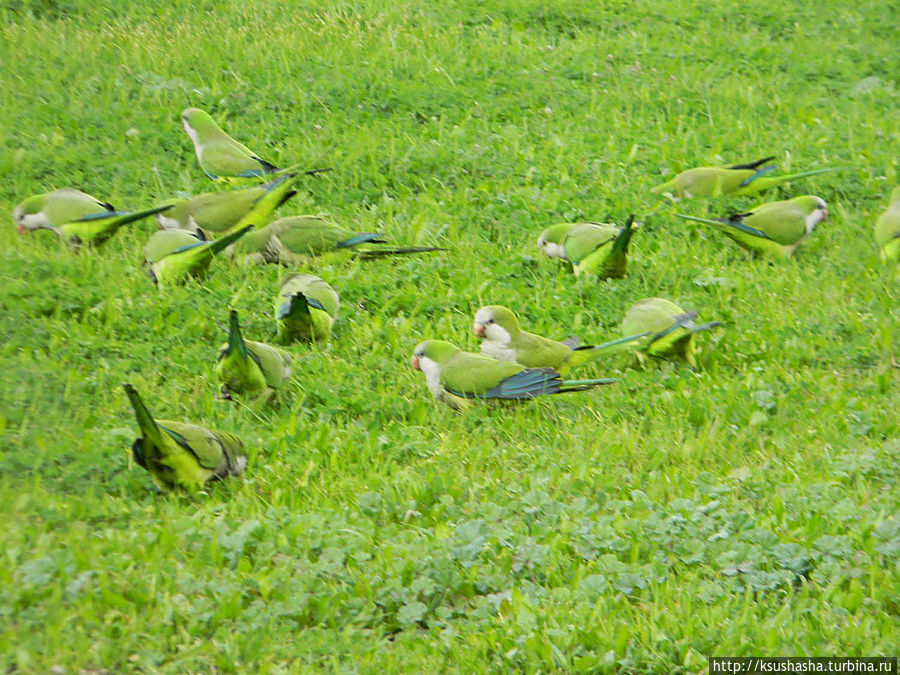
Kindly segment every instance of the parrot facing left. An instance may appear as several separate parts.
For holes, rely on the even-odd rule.
[[[254,225],[246,225],[241,229],[216,240],[206,241],[185,230],[161,230],[153,234],[144,249],[150,277],[160,288],[181,282],[188,276],[203,276],[215,254],[226,248],[252,229]]]
[[[83,244],[97,246],[109,239],[118,229],[124,225],[170,209],[170,204],[134,212],[116,211],[112,205],[101,201],[81,191],[71,188],[64,188],[26,198],[13,209],[13,221],[20,234],[39,229],[48,229],[75,246]]]
[[[154,420],[133,386],[125,383],[124,388],[134,411],[141,436],[135,439],[131,448],[135,462],[150,473],[155,484],[161,489],[167,490],[182,487],[193,491],[201,489],[205,483],[213,479],[239,475],[246,469],[247,459],[242,441],[232,434],[210,430],[194,424],[167,420]]]
[[[547,256],[561,258],[571,263],[577,277],[584,273],[598,276],[600,279],[624,277],[627,269],[627,248],[634,232],[633,225],[634,218],[632,214],[624,226],[620,228],[612,224],[604,223],[562,223],[551,226],[542,232],[537,243]]]
[[[559,372],[551,368],[528,368],[520,364],[501,361],[483,355],[463,351],[449,342],[441,340],[426,340],[415,347],[411,361],[412,367],[423,372],[426,379],[426,384],[434,399],[460,411],[469,407],[472,399],[497,400],[516,400],[529,399],[539,396],[586,390],[594,387],[614,383],[615,379],[563,380]]]
[[[631,335],[595,346],[578,346],[577,337],[562,342],[556,341],[521,329],[517,316],[507,308],[496,304],[480,308],[475,314],[473,330],[477,338],[482,339],[481,353],[502,361],[516,362],[527,367],[551,367],[564,376],[573,368],[589,363],[606,354],[612,353],[650,334],[646,333]]]
[[[775,157],[769,156],[756,161],[721,167],[698,167],[686,170],[678,174],[672,179],[651,189],[651,192],[659,194],[671,193],[678,198],[689,198],[697,196],[712,196],[729,195],[738,196],[755,194],[798,178],[811,176],[838,170],[837,168],[824,168],[778,176],[767,176],[778,167],[774,164],[766,164]]]
[[[230,137],[212,118],[209,114],[199,108],[187,108],[182,113],[182,127],[193,143],[196,155],[201,168],[211,180],[234,178],[255,178],[280,171],[277,167],[261,158],[244,145]]]
[[[263,227],[269,220],[273,212],[296,194],[295,183],[300,174],[288,173],[264,185],[197,195],[189,198],[170,201],[171,210],[157,215],[158,224],[163,229],[180,229],[203,232],[206,237],[216,236],[246,224],[252,224],[258,228]]]
[[[228,341],[220,347],[215,370],[218,378],[222,385],[222,396],[230,399],[232,394],[246,397],[256,404],[266,403],[290,376],[291,355],[284,351],[261,342],[246,340],[242,337],[237,311],[231,309]]]

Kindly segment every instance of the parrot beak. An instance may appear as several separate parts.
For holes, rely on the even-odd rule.
[[[414,356],[410,359],[410,364],[412,368],[417,370],[421,370],[418,357]]]
[[[827,209],[823,209],[823,220],[827,220],[828,218],[828,213]]]
[[[27,229],[24,225],[20,224],[19,223],[16,227],[18,233],[20,234],[24,234],[27,230]]]
[[[486,331],[485,327],[482,323],[476,322],[473,327],[473,330],[476,337],[483,338],[486,336]]]

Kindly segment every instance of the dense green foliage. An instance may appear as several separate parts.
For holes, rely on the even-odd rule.
[[[160,292],[145,278],[140,255],[153,221],[130,225],[97,251],[72,252],[47,231],[20,238],[8,224],[0,229],[0,543],[0,671],[107,670],[114,672],[293,672],[316,668],[366,672],[598,671],[700,672],[710,655],[896,655],[900,646],[900,527],[896,289],[876,258],[871,229],[898,177],[900,82],[897,67],[898,4],[871,0],[775,3],[488,0],[369,2],[13,0],[0,4],[0,213],[32,193],[77,186],[126,210],[147,207],[173,195],[210,190],[178,118],[188,104],[206,108],[231,134],[273,162],[336,168],[314,179],[279,214],[325,212],[356,230],[386,232],[398,244],[447,246],[449,252],[381,261],[325,260],[311,268],[342,294],[341,314],[329,345],[292,347],[295,375],[274,407],[258,412],[218,399],[212,367],[230,306],[240,310],[245,337],[267,340],[274,330],[272,304],[283,269],[237,267],[216,259],[207,280]],[[525,327],[558,338],[609,339],[631,303],[658,294],[725,326],[699,336],[700,370],[654,360],[641,370],[627,354],[605,359],[584,373],[624,377],[616,386],[513,406],[480,406],[465,416],[434,404],[407,359],[418,340],[439,336],[474,349],[471,316],[482,303],[515,307]],[[660,212],[633,236],[628,277],[595,285],[537,254],[536,234],[553,221],[582,218],[617,221],[652,208],[649,188],[689,166],[756,159],[774,153],[785,171],[844,165],[847,170],[799,181],[779,194],[815,193],[829,201],[830,216],[788,261],[755,260],[715,232]],[[242,436],[251,454],[248,473],[196,497],[158,494],[125,452],[137,431],[121,383],[132,381],[155,416],[196,422]],[[715,216],[756,202],[738,199],[690,202],[690,213]]]

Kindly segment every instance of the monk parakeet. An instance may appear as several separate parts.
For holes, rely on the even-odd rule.
[[[244,340],[241,333],[237,312],[233,309],[230,313],[229,336],[228,341],[220,347],[215,371],[222,386],[222,396],[231,399],[231,393],[254,400],[255,405],[267,402],[275,392],[290,377],[290,365],[292,357],[285,351],[261,342]]]
[[[248,462],[242,441],[231,434],[213,431],[194,424],[167,420],[154,420],[132,384],[123,384],[134,411],[141,435],[132,443],[132,451],[135,462],[149,472],[155,484],[161,489],[185,488],[199,491],[208,480],[242,474]]]
[[[577,277],[585,273],[596,275],[602,279],[621,277],[625,275],[627,267],[627,248],[633,233],[633,214],[622,228],[606,223],[561,223],[545,229],[538,238],[538,246],[550,257],[557,257],[570,261]]]
[[[173,200],[169,202],[172,206],[171,210],[157,215],[158,224],[164,229],[180,229],[203,232],[209,237],[218,235],[246,224],[252,224],[259,228],[267,223],[275,209],[283,204],[296,194],[295,184],[300,174],[291,174],[282,176],[266,185],[197,195],[188,199]]]
[[[775,158],[771,156],[752,162],[722,167],[699,167],[686,170],[678,174],[671,180],[652,188],[652,192],[660,194],[668,192],[679,198],[690,198],[695,196],[742,195],[752,195],[795,179],[839,170],[835,168],[825,168],[779,176],[767,176],[778,167],[774,164],[765,164]]]
[[[361,233],[340,226],[320,216],[305,215],[281,218],[245,237],[236,248],[236,254],[248,263],[279,263],[288,265],[306,262],[313,257],[332,252],[345,251],[366,258],[390,255],[437,251],[445,249],[430,247],[379,248],[364,250],[355,249],[362,244],[381,244],[387,242],[383,235],[375,233]]]
[[[816,196],[806,195],[787,200],[762,204],[745,213],[732,215],[725,219],[713,219],[699,218],[682,214],[675,214],[679,217],[711,225],[720,230],[742,247],[756,254],[773,254],[785,257],[792,255],[797,246],[811,233],[817,223],[827,218],[827,206],[824,200]]]
[[[471,399],[489,399],[506,400],[529,399],[537,396],[579,391],[615,382],[615,379],[563,380],[559,372],[551,368],[528,368],[520,364],[501,361],[483,355],[462,351],[451,343],[440,340],[427,340],[416,346],[411,359],[412,367],[424,373],[427,386],[435,400],[443,402],[457,410],[462,410],[469,406]]]
[[[574,338],[561,342],[522,330],[515,314],[505,306],[491,305],[480,308],[475,314],[473,330],[476,336],[482,339],[481,353],[502,361],[515,362],[530,368],[551,367],[564,376],[573,368],[593,361],[605,354],[614,352],[648,335],[644,333],[629,336],[594,346],[578,346],[578,339]]]
[[[890,205],[878,219],[875,228],[875,240],[880,250],[880,254],[883,261],[896,264],[900,259],[900,185],[892,191],[890,198]]]
[[[190,232],[183,230],[161,230],[153,234],[144,249],[151,279],[161,287],[179,283],[187,276],[203,276],[215,254],[226,248],[252,229],[253,225],[247,225],[241,229],[213,241],[206,241]]]
[[[673,302],[662,298],[649,298],[636,303],[626,312],[621,327],[623,335],[633,335],[639,333],[651,333],[645,342],[639,345],[638,358],[643,361],[640,351],[656,357],[684,357],[692,367],[697,367],[694,355],[693,334],[720,325],[718,321],[695,325],[694,320],[698,314],[696,310],[686,312]]]
[[[192,141],[202,170],[213,180],[233,178],[253,178],[280,171],[277,167],[259,157],[245,146],[232,138],[220,128],[208,113],[196,108],[188,108],[182,112],[182,124],[185,131]]]
[[[338,313],[339,305],[339,297],[336,291],[325,281],[311,274],[292,273],[286,276],[281,283],[278,297],[275,304],[277,327],[277,340],[281,345],[298,340],[309,341],[327,340]]]
[[[13,220],[19,233],[41,229],[51,230],[75,246],[82,244],[100,245],[113,235],[121,226],[170,209],[169,204],[135,212],[116,211],[113,206],[76,189],[65,188],[29,197],[16,206],[13,211]]]

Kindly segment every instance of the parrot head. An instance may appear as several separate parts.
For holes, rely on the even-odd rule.
[[[521,331],[518,320],[514,313],[506,307],[495,305],[481,307],[476,313],[473,328],[474,333],[477,337],[500,343],[507,344]]]
[[[559,223],[546,228],[540,235],[537,241],[537,245],[547,256],[552,258],[556,257],[565,259],[566,257],[563,241],[571,229],[575,225],[572,223]]]
[[[414,350],[410,362],[411,366],[415,369],[423,371],[427,376],[432,372],[439,372],[440,369],[452,356],[460,351],[457,347],[448,342],[440,340],[426,340],[417,345]]]
[[[827,219],[828,214],[826,202],[819,197],[811,195],[796,197],[793,201],[799,204],[807,213],[805,225],[807,233],[810,233],[818,222]]]
[[[209,114],[202,110],[197,108],[187,108],[182,113],[182,125],[186,133],[196,142],[197,142],[201,133],[208,131],[219,129],[219,127]]]
[[[20,203],[13,209],[12,218],[17,230],[20,234],[37,229],[45,228],[49,228],[50,224],[46,216],[42,211],[45,199],[45,195],[36,195],[25,200]]]

